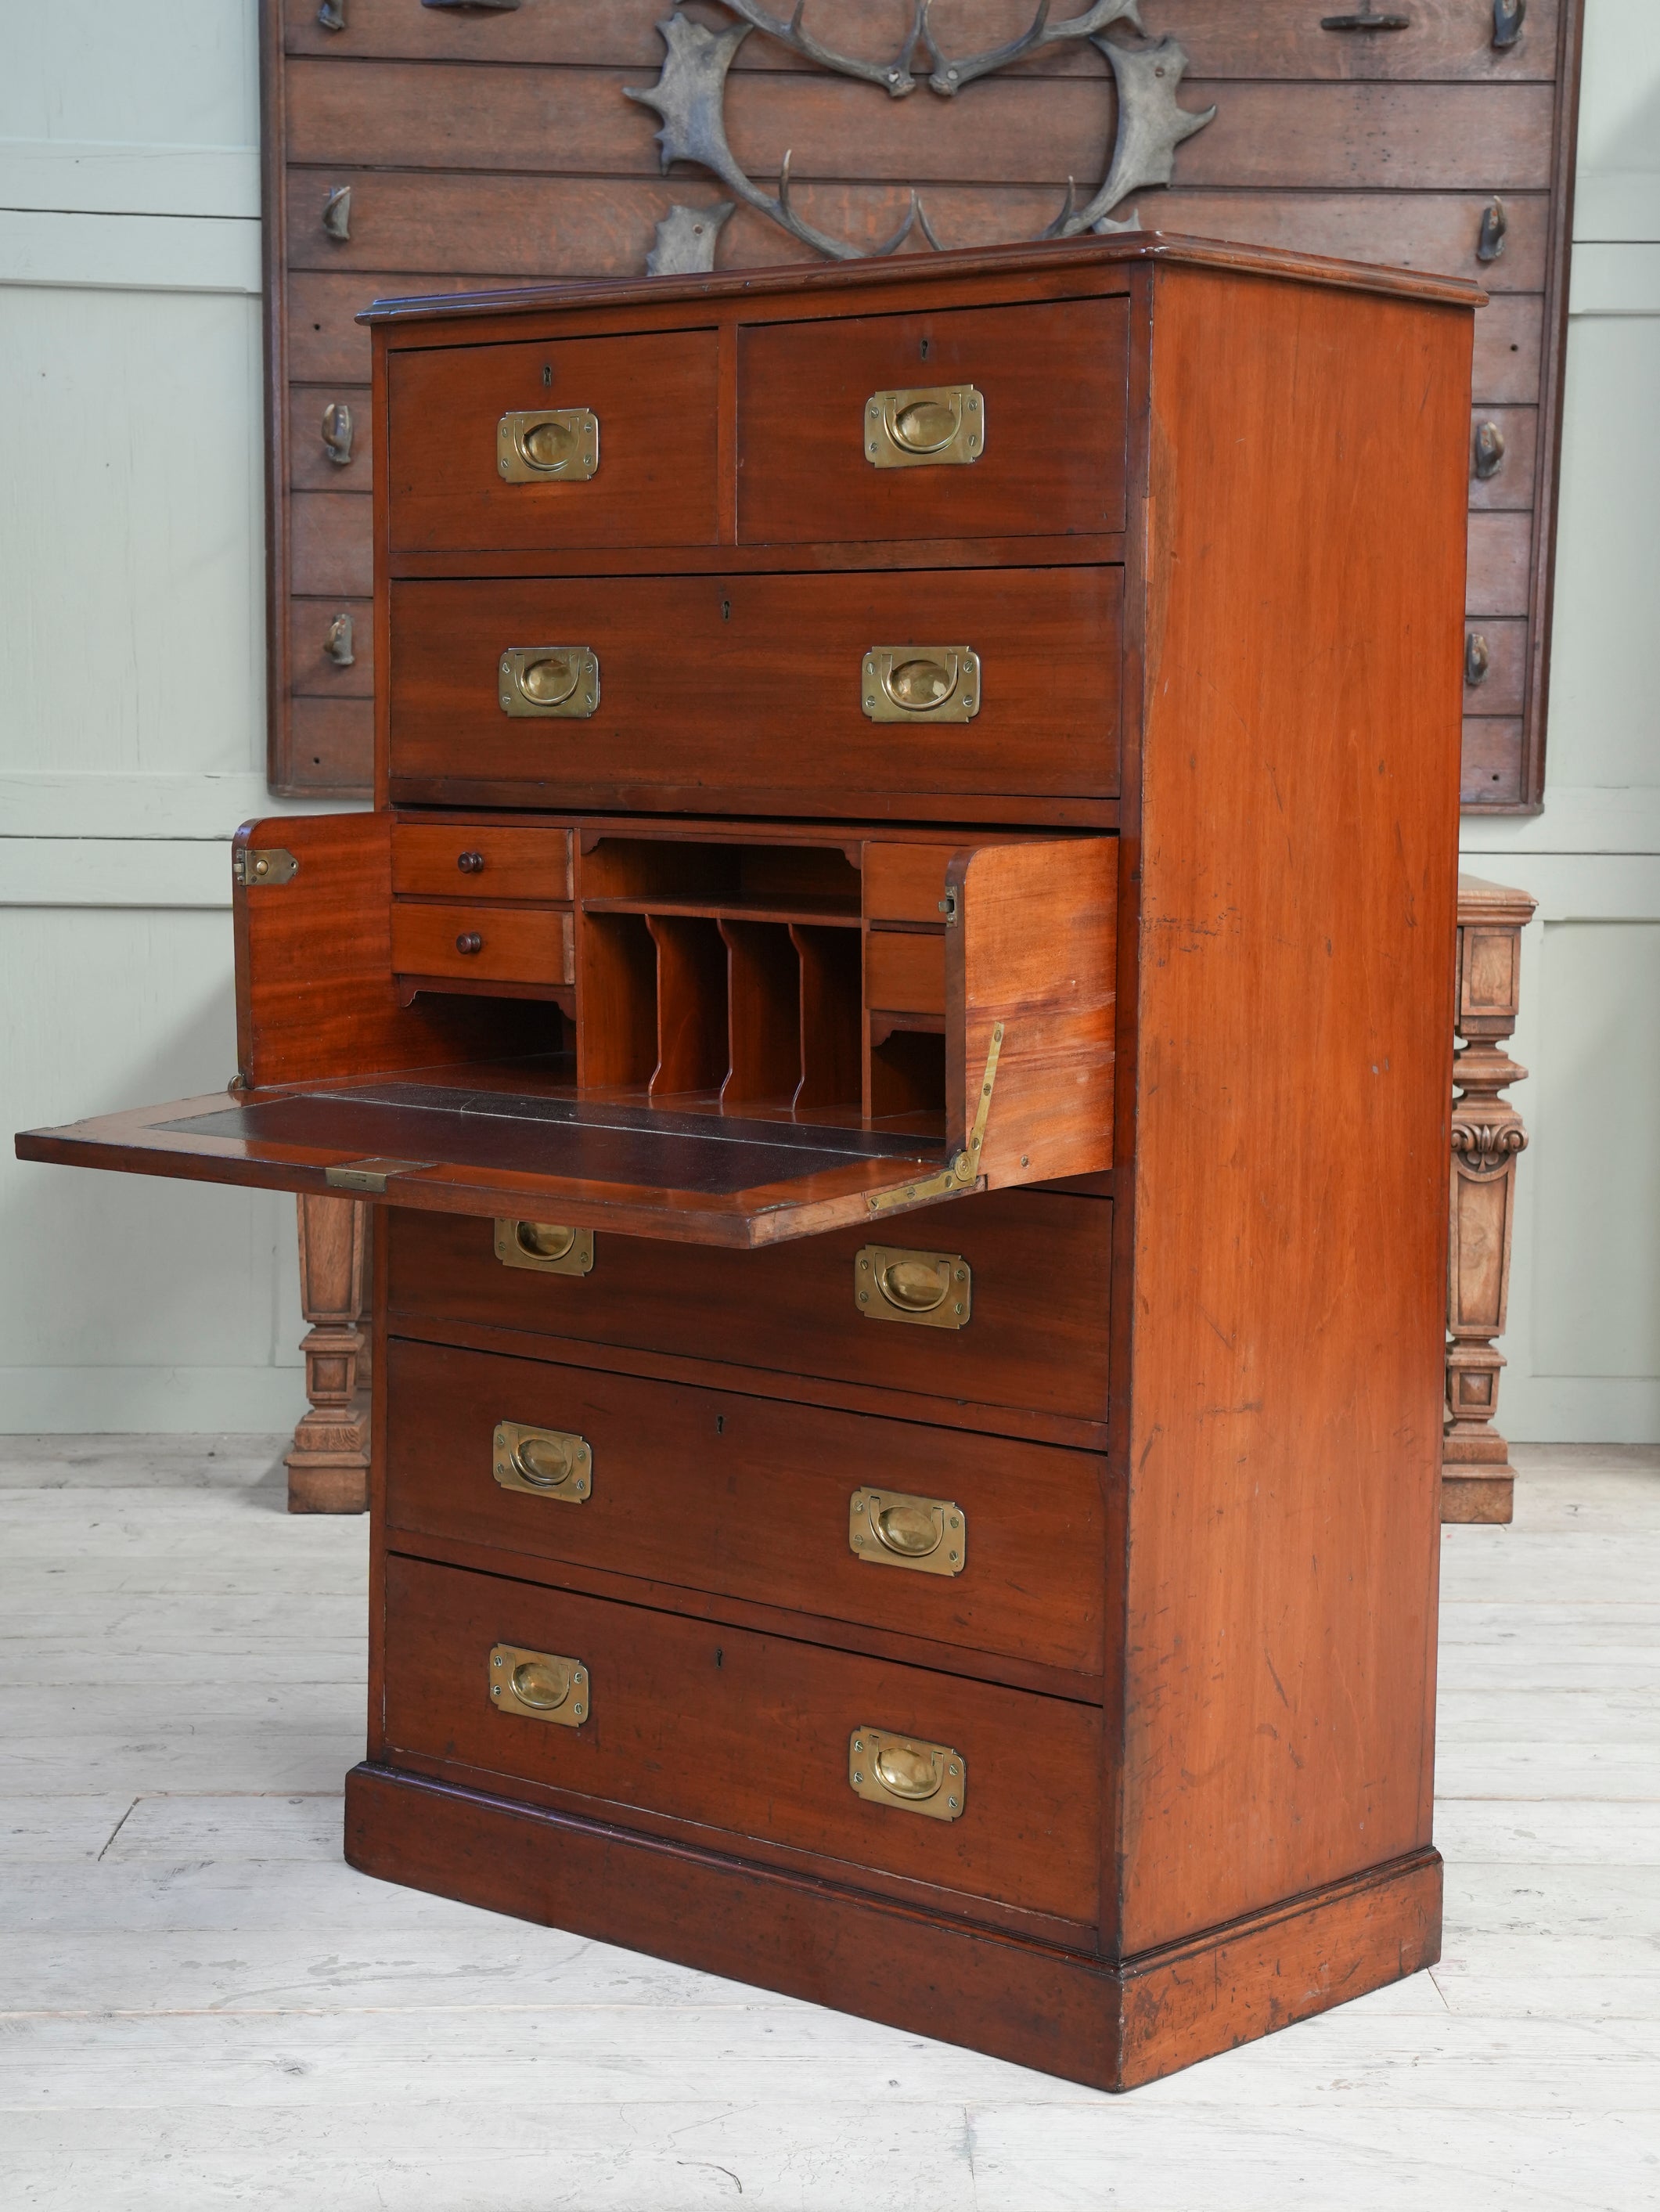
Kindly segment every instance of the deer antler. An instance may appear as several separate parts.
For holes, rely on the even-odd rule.
[[[1093,41],[1113,69],[1121,112],[1114,154],[1107,178],[1083,209],[1077,209],[1074,181],[1069,178],[1062,210],[1043,236],[1069,238],[1086,231],[1131,228],[1131,223],[1111,224],[1110,211],[1128,197],[1146,186],[1168,184],[1171,179],[1176,146],[1214,118],[1214,106],[1202,112],[1183,111],[1177,105],[1177,93],[1187,65],[1186,52],[1174,38],[1167,36],[1138,48],[1128,48],[1101,37]]]
[[[839,55],[814,39],[803,27],[806,0],[799,0],[788,21],[771,15],[755,0],[722,0],[722,4],[751,27],[812,62],[836,73],[881,85],[896,99],[912,92],[916,81],[910,70],[911,57],[922,33],[929,0],[914,0],[910,32],[892,64],[872,63]]]
[[[928,228],[915,188],[911,191],[909,210],[900,227],[884,242],[866,249],[834,238],[816,229],[794,211],[789,200],[791,151],[787,149],[781,166],[777,201],[770,210],[774,220],[799,239],[828,258],[848,259],[887,257],[897,252],[921,218],[926,234]]]
[[[994,72],[1049,44],[1086,39],[1116,21],[1128,21],[1139,33],[1144,30],[1138,14],[1139,0],[1097,0],[1081,15],[1052,25],[1048,21],[1051,0],[1040,0],[1033,22],[1025,33],[997,48],[954,61],[947,60],[932,33],[927,20],[933,0],[922,0],[918,27],[934,65],[928,82],[933,92],[952,98],[965,84]],[[727,6],[739,5],[739,0],[723,0]]]

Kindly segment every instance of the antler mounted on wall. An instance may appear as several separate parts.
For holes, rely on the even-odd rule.
[[[681,160],[709,170],[736,198],[702,210],[675,204],[659,226],[647,268],[653,275],[711,270],[721,231],[739,201],[828,259],[849,259],[895,253],[916,228],[936,251],[941,243],[914,187],[903,221],[887,239],[866,247],[822,232],[791,205],[789,149],[783,155],[775,196],[755,184],[733,155],[725,128],[727,77],[740,46],[756,30],[825,70],[879,86],[897,100],[915,89],[913,64],[919,45],[926,49],[932,68],[925,82],[935,94],[952,99],[966,86],[1058,41],[1087,42],[1100,52],[1113,72],[1117,94],[1117,131],[1104,182],[1080,209],[1070,177],[1061,210],[1042,235],[1062,237],[1138,227],[1134,214],[1115,222],[1112,211],[1138,190],[1171,181],[1176,147],[1213,118],[1217,110],[1184,111],[1176,102],[1188,56],[1172,36],[1128,45],[1104,35],[1111,25],[1127,23],[1143,33],[1138,0],[1097,0],[1082,14],[1051,23],[1050,0],[1040,0],[1029,30],[1000,46],[952,59],[944,52],[929,21],[934,0],[910,0],[909,30],[892,61],[873,62],[839,55],[805,30],[805,0],[788,19],[773,15],[756,0],[719,0],[739,20],[718,32],[678,14],[658,24],[666,51],[655,88],[627,88],[628,96],[651,107],[663,118],[658,138],[664,170]]]

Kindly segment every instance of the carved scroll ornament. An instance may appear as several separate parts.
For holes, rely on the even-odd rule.
[[[720,0],[737,20],[718,32],[679,14],[658,24],[666,51],[656,87],[627,88],[628,96],[654,109],[663,119],[658,136],[663,169],[681,160],[708,170],[735,198],[702,210],[675,204],[660,223],[647,266],[652,275],[712,270],[721,230],[740,201],[826,258],[849,259],[895,253],[915,229],[938,251],[942,244],[914,187],[903,220],[889,237],[870,249],[830,235],[809,222],[791,202],[790,150],[783,157],[775,194],[756,184],[739,163],[727,141],[725,118],[726,79],[739,47],[756,30],[821,68],[878,86],[901,100],[923,81],[938,97],[954,98],[964,87],[1055,42],[1085,42],[1100,52],[1114,76],[1117,95],[1116,131],[1104,181],[1080,207],[1071,178],[1061,205],[1043,238],[1138,228],[1135,213],[1116,222],[1113,212],[1137,191],[1170,183],[1177,146],[1213,118],[1216,110],[1185,111],[1176,98],[1189,58],[1176,39],[1167,36],[1129,45],[1105,35],[1110,27],[1127,24],[1141,33],[1138,0],[1096,0],[1080,15],[1051,23],[1050,0],[1041,0],[1028,31],[999,47],[953,58],[944,51],[931,26],[933,0],[912,0],[909,33],[891,61],[871,62],[838,54],[806,31],[804,0],[788,19],[773,15],[755,0]],[[932,65],[925,81],[914,73],[919,47]]]

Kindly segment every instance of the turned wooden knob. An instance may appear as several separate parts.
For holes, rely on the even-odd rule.
[[[458,935],[455,943],[457,952],[465,955],[475,955],[482,951],[483,941],[480,934],[470,932]]]
[[[481,853],[471,849],[459,854],[457,865],[460,872],[470,874],[482,872],[485,865],[484,855]]]

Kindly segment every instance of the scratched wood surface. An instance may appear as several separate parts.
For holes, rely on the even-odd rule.
[[[360,1876],[342,1863],[340,1776],[362,1747],[364,1522],[287,1516],[277,1438],[64,1437],[0,1444],[0,1911],[8,2033],[0,2040],[0,2166],[9,2202],[66,2212],[202,2212],[229,2203],[265,2212],[326,2202],[337,2212],[477,2212],[569,2199],[609,2212],[679,2212],[739,2200],[775,2212],[1099,2212],[1104,2189],[1149,2212],[1327,2212],[1335,2200],[1361,2212],[1511,2212],[1536,2200],[1639,2212],[1651,2201],[1660,2048],[1660,1453],[1519,1446],[1516,1526],[1444,1533],[1438,1838],[1449,1859],[1445,1954],[1432,1972],[1117,2100],[961,2050]]]
[[[366,337],[351,318],[381,295],[641,270],[670,204],[712,205],[721,190],[702,170],[660,171],[654,114],[623,94],[656,81],[663,0],[528,0],[509,11],[421,7],[408,0],[344,0],[331,30],[313,0],[265,0],[271,636],[271,775],[281,790],[366,789],[372,754],[369,500],[374,448]],[[1506,445],[1497,474],[1469,482],[1471,513],[1513,526],[1472,532],[1470,627],[1488,639],[1490,673],[1466,693],[1464,803],[1499,812],[1536,805],[1541,791],[1578,0],[1531,0],[1518,41],[1496,50],[1491,0],[1420,0],[1401,32],[1332,32],[1306,0],[1147,0],[1147,33],[1177,36],[1189,56],[1182,104],[1218,115],[1178,149],[1172,186],[1139,196],[1145,225],[1478,277],[1496,298],[1477,341],[1472,423],[1497,422]],[[1059,209],[1067,179],[1099,176],[1116,113],[1109,70],[1091,48],[1061,41],[947,101],[920,88],[897,105],[873,86],[823,72],[756,33],[739,49],[728,86],[728,135],[746,171],[770,189],[787,148],[800,211],[833,234],[870,244],[893,228],[915,182],[946,244],[1035,237]],[[812,0],[809,29],[838,52],[871,58],[893,51],[909,16],[908,0]],[[1028,0],[939,0],[930,22],[954,56],[1000,46],[1031,22]],[[803,248],[754,210],[741,206],[721,235],[722,266],[758,266],[800,258]],[[325,414],[344,403],[355,420],[350,459],[331,460],[321,434]],[[1509,222],[1500,257],[1477,258],[1481,216],[1498,193]],[[350,665],[325,650],[331,622],[351,613],[358,646]],[[324,231],[325,198],[350,186],[350,237]],[[712,26],[733,20],[709,0],[690,11]]]

